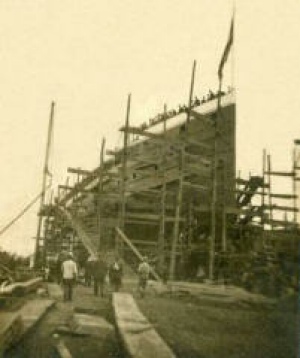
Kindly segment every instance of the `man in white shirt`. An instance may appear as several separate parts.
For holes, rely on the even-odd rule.
[[[77,266],[75,262],[74,263],[73,254],[69,252],[67,259],[62,264],[62,268],[61,266],[62,271],[62,275],[64,288],[64,301],[70,301],[72,300],[73,292],[73,287],[76,281],[77,277]]]

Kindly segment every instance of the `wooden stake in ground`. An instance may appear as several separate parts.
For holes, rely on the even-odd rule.
[[[43,218],[40,214],[41,211],[44,206],[45,202],[45,191],[47,183],[47,179],[50,173],[49,172],[48,164],[49,160],[51,143],[52,139],[53,124],[54,120],[54,114],[55,104],[53,101],[51,104],[50,116],[49,120],[48,133],[46,148],[45,160],[44,165],[43,171],[42,190],[42,194],[40,200],[40,206],[37,231],[35,246],[34,259],[34,266],[37,267],[39,254],[41,234],[42,222]]]

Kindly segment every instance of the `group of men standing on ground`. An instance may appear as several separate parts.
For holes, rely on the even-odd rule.
[[[123,271],[123,266],[119,258],[117,256],[111,265],[107,265],[106,261],[104,258],[103,254],[99,253],[96,257],[92,257],[87,260],[85,270],[85,283],[87,286],[91,286],[93,280],[94,295],[98,296],[100,291],[101,297],[104,297],[104,293],[105,283],[109,281],[112,287],[114,292],[118,292],[122,285]],[[73,294],[73,288],[78,276],[78,267],[71,252],[67,256],[66,260],[63,261],[61,266],[62,280],[64,288],[64,301],[71,301]],[[144,297],[151,269],[147,257],[144,257],[138,267],[138,291],[141,297]]]
[[[98,257],[90,257],[87,261],[85,267],[85,282],[86,286],[91,286],[93,280],[94,292],[95,296],[99,295],[99,290],[102,298],[104,295],[104,289],[105,283],[109,281],[113,288],[113,292],[118,292],[122,284],[123,271],[123,267],[120,260],[117,256],[114,261],[111,265],[107,265],[106,261],[101,253],[96,256]]]

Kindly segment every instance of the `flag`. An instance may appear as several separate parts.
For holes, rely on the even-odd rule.
[[[232,18],[229,35],[228,40],[225,47],[221,60],[219,66],[218,71],[218,75],[219,79],[221,79],[223,75],[223,68],[228,58],[232,44],[233,44],[233,40],[234,22],[234,18]]]

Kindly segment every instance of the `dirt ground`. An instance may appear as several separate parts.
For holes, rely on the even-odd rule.
[[[132,292],[141,310],[173,350],[178,357],[187,358],[267,358],[297,358],[296,341],[297,321],[296,302],[292,300],[283,302],[272,309],[267,309],[260,307],[243,307],[235,305],[224,305],[206,304],[188,295],[180,297],[176,296],[159,296],[149,292],[144,299],[140,299],[136,292],[136,284],[131,280],[122,290]],[[58,326],[65,323],[75,310],[88,310],[100,315],[113,325],[114,319],[111,304],[111,298],[108,293],[104,299],[93,295],[92,289],[79,285],[76,289],[73,303],[58,302],[24,340],[14,349],[7,353],[6,358],[54,358],[59,357],[55,351],[53,334]],[[123,357],[119,342],[115,335],[105,340],[88,337],[76,337],[68,335],[62,335],[63,340],[74,358],[112,357],[116,358]]]
[[[175,297],[171,298],[157,297],[138,299],[138,305],[165,340],[173,349],[176,355],[183,358],[242,358],[297,358],[297,323],[296,304],[295,300],[284,302],[271,309],[259,307],[250,307],[226,306],[211,304],[204,304],[195,298],[187,297]]]
[[[66,302],[58,301],[54,307],[46,315],[34,328],[32,331],[27,334],[17,347],[9,351],[5,354],[5,358],[58,358],[59,356],[54,348],[56,340],[53,335],[58,327],[65,324],[72,315],[73,310],[92,312],[105,318],[108,322],[113,323],[113,318],[111,306],[111,301],[108,295],[104,298],[94,296],[91,288],[78,285],[75,290],[73,302]],[[117,358],[122,357],[119,343],[114,335],[104,340],[98,338],[74,336],[66,334],[60,336],[74,358],[80,358],[84,357],[88,358],[111,357]]]

